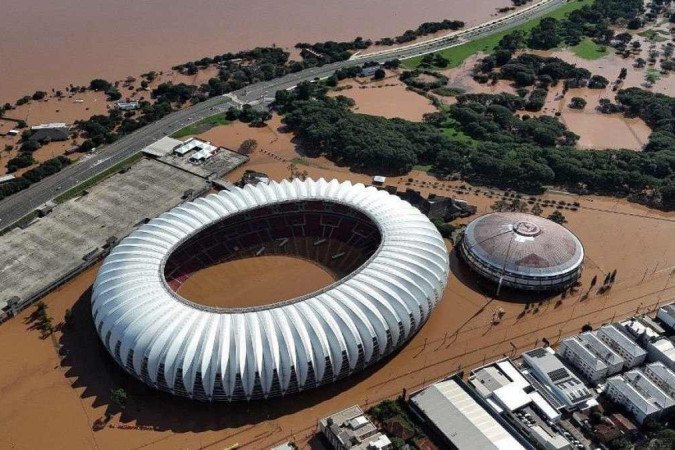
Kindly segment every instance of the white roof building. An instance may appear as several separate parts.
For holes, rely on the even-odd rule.
[[[423,416],[438,433],[446,439],[448,444],[458,449],[478,449],[487,450],[492,449],[515,450],[526,448],[514,435],[515,431],[506,430],[505,425],[494,417],[470,395],[460,381],[454,378],[436,383],[410,397],[410,403],[419,414]]]
[[[667,337],[662,337],[650,340],[646,343],[646,347],[648,354],[649,361],[660,361],[672,370],[675,370],[675,346]]]
[[[351,407],[320,420],[318,425],[320,430],[331,445],[334,450],[387,450],[393,448],[390,439],[384,434],[380,432],[377,428],[364,414],[359,406],[355,405]]]
[[[183,141],[166,136],[151,144],[143,149],[142,152],[151,156],[162,157],[172,153],[174,150],[183,145]]]
[[[615,376],[608,379],[605,393],[614,401],[621,404],[632,413],[637,421],[641,423],[648,417],[659,414],[665,410],[675,406],[675,401],[667,394],[663,391],[640,370],[634,369],[620,376]]]
[[[184,156],[189,153],[193,151],[198,152],[202,150],[206,150],[215,153],[217,147],[208,142],[195,138],[191,138],[181,144],[178,148],[174,149],[174,153],[180,156]]]
[[[615,324],[609,324],[598,329],[595,335],[623,358],[624,362],[624,368],[628,369],[634,367],[643,363],[648,353],[634,340],[622,331],[623,326]]]
[[[44,123],[46,124],[42,124],[31,126],[31,130],[49,129],[62,128],[68,128],[68,125],[65,123]]]
[[[675,398],[675,373],[661,362],[653,362],[643,367],[644,374],[672,398]]]
[[[448,250],[434,225],[409,203],[374,187],[349,182],[297,180],[233,188],[181,205],[141,226],[119,243],[102,264],[93,288],[92,311],[98,334],[108,351],[124,369],[150,386],[175,394],[203,400],[241,400],[283,395],[329,383],[377,362],[407,342],[426,321],[443,294],[449,271]],[[177,285],[210,258],[229,258],[241,251],[263,251],[266,245],[275,245],[300,235],[321,241],[325,222],[334,227],[330,238],[334,246],[361,245],[359,252],[341,260],[340,253],[325,252],[321,264],[361,261],[357,266],[347,266],[346,275],[326,288],[300,297],[268,305],[238,308],[224,308],[198,305],[176,294]],[[252,220],[268,233],[249,233]],[[283,219],[304,220],[302,229]]]
[[[583,373],[591,382],[598,382],[609,376],[613,375],[621,371],[624,365],[624,359],[591,332],[587,332],[579,335],[570,337],[563,340],[560,345],[558,351],[563,358]]]
[[[531,370],[535,378],[569,410],[580,408],[586,408],[596,404],[593,394],[585,384],[575,375],[558,359],[550,348],[545,347],[541,347],[522,354],[523,361]]]
[[[668,304],[660,307],[657,314],[657,318],[668,328],[672,331],[675,331],[675,304]]]

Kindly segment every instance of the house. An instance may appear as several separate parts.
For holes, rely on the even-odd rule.
[[[646,360],[647,353],[637,342],[626,334],[621,326],[617,324],[611,324],[600,327],[595,334],[602,341],[615,352],[619,354],[623,359],[624,363],[624,369],[629,369],[642,364]]]
[[[375,425],[366,417],[361,409],[357,404],[351,407],[320,420],[318,426],[320,431],[328,441],[333,449],[338,450],[389,450],[393,448],[391,442],[387,436],[379,431]]]
[[[121,110],[127,111],[131,111],[136,110],[140,108],[140,102],[136,101],[119,101],[116,103],[116,107]]]
[[[661,337],[650,340],[646,343],[646,348],[648,355],[648,361],[659,361],[672,370],[675,370],[675,345],[667,337]]]
[[[363,77],[370,77],[374,76],[376,72],[381,68],[380,64],[372,64],[374,65],[363,66],[359,75]]]
[[[675,401],[666,393],[662,390],[641,371],[637,369],[633,369],[620,376],[615,376],[608,379],[605,393],[609,398],[625,407],[634,417],[637,422],[641,424],[650,417],[659,415],[675,406]]]
[[[60,128],[42,128],[36,129],[32,128],[32,133],[28,139],[31,141],[41,143],[46,143],[56,141],[64,141],[69,139],[70,135],[69,129],[66,127],[62,127]]]
[[[607,377],[620,372],[624,366],[624,359],[614,351],[593,333],[587,332],[580,335],[564,339],[561,343],[558,349],[558,353],[573,366],[583,373],[591,382],[596,383],[603,380]]]

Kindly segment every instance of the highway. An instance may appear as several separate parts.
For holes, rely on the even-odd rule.
[[[8,197],[0,202],[0,230],[13,224],[42,204],[141,151],[145,147],[155,141],[203,118],[225,111],[230,107],[245,104],[264,106],[270,104],[277,90],[292,88],[301,82],[327,77],[340,68],[362,64],[367,61],[382,62],[393,59],[405,59],[438,51],[505,30],[547,13],[566,3],[566,0],[544,0],[538,3],[504,17],[464,30],[441,37],[369,54],[356,55],[348,60],[311,68],[276,79],[257,83],[235,92],[220,96],[175,112],[124,137],[113,143],[97,149],[94,154],[84,156],[78,162],[14,195]]]

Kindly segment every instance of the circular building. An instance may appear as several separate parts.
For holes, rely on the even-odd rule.
[[[101,266],[92,293],[92,312],[97,332],[110,354],[129,373],[156,389],[200,400],[246,400],[284,395],[329,383],[369,366],[398,349],[420,329],[442,296],[450,267],[444,241],[429,220],[407,202],[374,187],[322,179],[252,185],[214,194],[183,204],[139,227],[117,245]],[[319,290],[299,297],[244,307],[220,307],[198,304],[177,294],[178,288],[195,273],[215,264],[269,254],[299,257],[330,268],[338,276],[336,281]]]
[[[468,224],[459,248],[461,255],[471,268],[484,277],[502,286],[531,291],[552,291],[565,289],[577,281],[581,273],[584,254],[583,246],[577,237],[564,227],[547,219],[524,213],[498,212],[481,216]]]

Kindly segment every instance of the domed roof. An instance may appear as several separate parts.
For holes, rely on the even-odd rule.
[[[318,385],[331,370],[335,377],[347,365],[350,372],[373,363],[406,341],[421,327],[440,298],[445,287],[449,270],[448,254],[443,239],[426,217],[408,203],[377,188],[344,182],[307,179],[256,185],[218,193],[181,205],[140,227],[121,242],[104,261],[93,287],[92,308],[97,330],[108,350],[126,369],[149,384],[191,397],[200,389],[208,400],[218,392],[221,399],[250,398],[262,390],[262,396],[284,394],[294,378],[300,389],[313,377]],[[163,274],[164,263],[182,242],[227,217],[267,205],[297,202],[307,200],[321,200],[344,205],[368,216],[379,228],[381,235],[379,249],[355,271],[322,290],[297,299],[250,309],[202,308],[181,298],[169,288]]]
[[[498,212],[482,216],[469,223],[464,234],[465,246],[473,255],[497,270],[517,275],[550,277],[560,275],[575,269],[582,263],[584,255],[583,246],[577,237],[563,226],[544,218],[530,214],[511,212]]]

